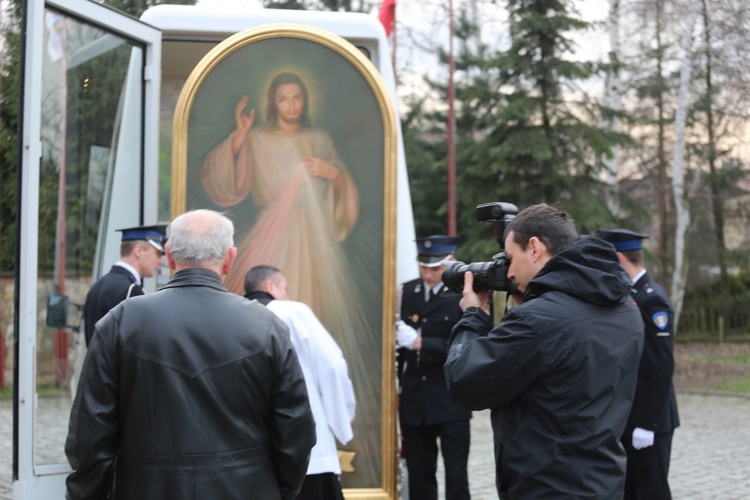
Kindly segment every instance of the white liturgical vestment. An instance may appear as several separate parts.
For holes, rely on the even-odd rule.
[[[341,469],[335,439],[344,445],[353,438],[352,421],[355,415],[356,403],[352,384],[348,374],[347,364],[337,343],[306,304],[289,300],[273,300],[266,306],[286,323],[302,369],[316,426],[317,440],[312,452],[307,472],[308,475],[330,472],[341,474]]]

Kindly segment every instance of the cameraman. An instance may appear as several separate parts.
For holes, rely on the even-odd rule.
[[[574,225],[566,213],[544,204],[527,207],[510,222],[505,231],[505,249],[510,262],[507,274],[519,287],[518,305],[507,312],[499,325],[492,330],[487,293],[474,293],[472,272],[466,273],[461,306],[465,313],[452,331],[450,351],[444,369],[453,402],[469,410],[492,409],[496,462],[496,484],[500,498],[622,498],[624,488],[626,455],[619,441],[633,400],[643,340],[643,321],[630,296],[631,279],[619,264],[612,246],[594,237],[578,238]]]

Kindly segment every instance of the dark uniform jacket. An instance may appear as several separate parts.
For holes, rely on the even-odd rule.
[[[436,296],[428,302],[425,301],[425,285],[421,278],[404,283],[402,290],[401,318],[406,324],[416,329],[421,328],[422,341],[421,350],[416,351],[405,348],[400,349],[399,356],[401,367],[401,394],[399,406],[399,416],[402,423],[415,426],[433,425],[471,418],[471,412],[460,408],[452,402],[448,393],[442,366],[446,361],[451,330],[461,316],[461,310],[458,304],[461,296],[447,297]]]
[[[129,297],[144,295],[142,287],[136,283],[136,279],[131,272],[119,265],[114,265],[109,272],[98,279],[92,286],[87,294],[84,309],[86,346],[90,344],[96,322],[122,301]]]
[[[274,500],[294,498],[301,486],[315,439],[315,425],[308,401],[303,375],[284,323],[263,306],[227,292],[216,274],[204,269],[190,269],[177,272],[165,287],[156,293],[123,301],[97,324],[71,413],[66,452],[74,471],[67,479],[68,498],[106,498],[114,479],[114,498],[136,500],[254,498]]]
[[[624,435],[631,436],[634,428],[639,427],[659,434],[673,431],[680,424],[672,379],[674,370],[674,315],[668,296],[662,287],[652,280],[647,271],[633,286],[632,294],[641,312],[645,328],[645,343],[639,369],[635,397]]]
[[[488,315],[469,310],[455,327],[445,370],[451,396],[461,406],[471,409],[493,408],[491,416],[495,440],[498,491],[502,498],[524,499],[541,498],[622,498],[625,478],[626,455],[620,441],[634,396],[639,360],[643,346],[643,324],[639,311],[630,297],[631,281],[618,262],[614,249],[604,241],[584,237],[550,259],[528,285],[524,293],[524,303],[509,310],[494,330]]]

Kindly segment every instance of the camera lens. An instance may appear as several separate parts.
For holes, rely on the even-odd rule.
[[[461,294],[464,286],[464,274],[468,271],[472,272],[474,280],[473,285],[474,291],[487,291],[489,288],[489,279],[492,266],[492,262],[477,262],[466,265],[465,263],[456,261],[447,263],[441,279],[445,285],[455,293]]]
[[[447,262],[446,267],[442,275],[442,281],[450,290],[458,294],[461,294],[464,286],[464,273],[468,270],[468,266],[464,263],[459,261],[455,261],[451,262]]]

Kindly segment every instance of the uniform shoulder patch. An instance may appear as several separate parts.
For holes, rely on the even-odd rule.
[[[666,329],[668,325],[669,319],[668,313],[664,311],[660,311],[653,314],[652,318],[654,323],[658,328],[662,330]]]

